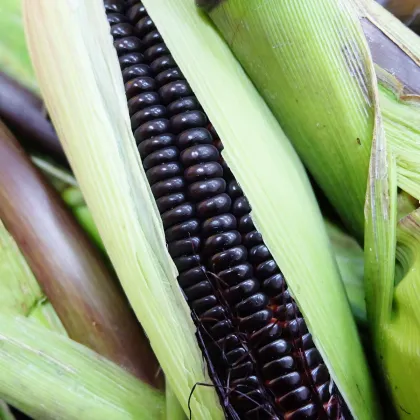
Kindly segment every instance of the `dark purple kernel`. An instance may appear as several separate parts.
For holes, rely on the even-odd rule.
[[[119,13],[108,13],[107,16],[108,23],[111,25],[111,32],[113,28],[112,26],[117,24],[122,23],[128,22],[128,18],[123,14]]]
[[[173,116],[170,120],[172,131],[176,134],[188,129],[193,128],[202,127],[207,124],[207,117],[203,112],[199,111],[189,111]]]
[[[137,143],[139,143],[145,140],[157,135],[166,134],[170,132],[168,120],[163,118],[159,118],[161,119],[156,119],[145,123],[138,127],[134,132],[134,137]]]
[[[247,316],[259,311],[266,307],[268,305],[269,301],[268,297],[263,293],[257,293],[243,300],[234,307],[239,317]]]
[[[196,128],[192,128],[184,131],[178,135],[177,140],[177,146],[182,150],[189,147],[199,145],[210,145],[213,143],[213,139],[210,133],[207,129],[200,127]]]
[[[138,32],[138,34],[141,38],[143,36],[152,30],[156,28],[152,20],[149,16],[146,15],[140,19],[136,25],[135,25]],[[128,15],[131,21],[136,20],[138,19],[133,19],[130,17],[130,13],[131,9],[128,13]]]
[[[178,206],[162,214],[161,216],[164,227],[166,229],[176,224],[187,221],[194,216],[195,210],[194,206],[189,203],[185,203]]]
[[[202,298],[206,297],[212,293],[213,289],[209,281],[205,280],[190,287],[184,290],[185,295],[187,296],[188,300],[193,301]]]
[[[250,206],[246,197],[242,196],[242,197],[236,199],[233,204],[232,209],[233,214],[238,217],[240,217],[248,214],[251,210]]]
[[[189,167],[200,163],[217,161],[219,154],[217,150],[213,145],[209,144],[199,144],[188,148],[181,152],[180,159],[181,163],[186,167]]]
[[[162,100],[165,105],[169,104],[181,98],[190,97],[193,93],[188,83],[184,80],[178,80],[164,85],[159,91],[159,93],[161,96]]]
[[[151,187],[153,195],[156,199],[168,194],[179,192],[184,190],[186,185],[183,177],[175,177],[168,179],[155,183]]]
[[[143,63],[143,56],[141,53],[137,52],[131,52],[133,53],[128,53],[124,55],[119,57],[119,61],[121,69],[124,69],[130,66]]]
[[[184,256],[176,258],[174,258],[174,262],[178,270],[181,272],[188,270],[197,266],[200,264],[200,259],[199,255],[195,254],[194,255]]]
[[[185,180],[188,182],[192,182],[215,177],[223,177],[223,170],[220,164],[216,162],[208,162],[196,165],[195,165],[186,169],[184,173]]]
[[[290,344],[286,340],[282,339],[277,340],[272,342],[264,346],[258,350],[258,355],[261,361],[265,363],[275,360],[280,357],[289,353],[290,351]]]
[[[114,42],[114,46],[117,52],[118,56],[121,56],[130,53],[137,52],[141,51],[142,47],[141,43],[138,38],[134,36],[130,36],[122,39],[119,39]]]
[[[239,223],[239,229],[241,232],[241,233],[245,234],[254,230],[255,230],[255,227],[253,223],[252,219],[250,215],[246,215],[246,216],[241,217]]]
[[[233,267],[219,272],[218,275],[227,286],[232,286],[237,284],[252,277],[253,273],[253,267],[248,263],[241,263],[243,264],[238,264]]]
[[[144,108],[152,106],[159,105],[159,95],[154,92],[145,92],[135,96],[129,99],[128,103],[128,107],[130,115],[132,115],[140,110],[144,109]]]
[[[229,230],[236,230],[237,225],[235,217],[229,213],[218,215],[211,218],[205,220],[202,226],[202,235],[205,237],[221,232]]]
[[[159,32],[157,30],[153,30],[145,35],[142,41],[146,49],[147,48],[151,46],[162,42],[163,41],[161,36]],[[131,21],[138,20],[136,19],[131,19]]]
[[[175,137],[170,134],[165,134],[157,136],[148,139],[143,141],[138,145],[138,149],[143,160],[146,156],[155,151],[172,145],[175,143]]]
[[[243,299],[256,293],[259,289],[259,283],[253,279],[249,279],[227,289],[223,292],[225,299],[232,305],[239,303]]]
[[[135,78],[140,77],[145,77],[150,76],[150,70],[148,66],[144,64],[133,64],[133,65],[126,67],[122,72],[122,74],[124,82],[126,82]]]
[[[199,237],[190,237],[192,238],[187,238],[171,242],[168,246],[168,250],[172,258],[178,257],[184,255],[188,255],[192,253],[199,253],[200,243],[201,242]]]
[[[169,51],[167,47],[164,43],[159,43],[161,44],[154,45],[148,48],[144,53],[145,59],[149,62],[150,62],[159,57],[169,54]]]
[[[271,259],[272,260],[269,260],[265,261],[257,266],[255,271],[256,275],[258,278],[263,280],[267,278],[272,276],[278,272],[278,267],[275,261]]]
[[[296,370],[296,365],[293,357],[289,356],[284,356],[284,357],[277,359],[265,364],[262,370],[263,375],[265,379],[270,380],[289,372]]]
[[[125,85],[126,95],[128,99],[131,99],[132,97],[141,93],[152,91],[155,89],[156,84],[154,79],[150,77],[138,77],[128,81]]]
[[[117,23],[112,26],[111,29],[111,35],[115,38],[113,39],[117,39],[129,36],[135,35],[135,30],[133,26],[129,23],[128,23],[120,22],[122,23]]]
[[[177,206],[177,205],[181,204],[186,201],[186,195],[181,192],[180,192],[172,194],[166,195],[156,200],[156,203],[160,213],[162,213]]]
[[[189,287],[198,282],[200,282],[208,279],[207,273],[205,267],[203,266],[198,266],[179,274],[178,280],[180,287],[184,289],[184,288]]]
[[[262,243],[263,242],[261,233],[257,231],[253,231],[246,234],[243,239],[245,245],[249,248],[250,248]]]
[[[175,61],[174,60],[171,55],[167,55],[169,56],[163,56],[156,59],[150,64],[150,66],[155,75],[163,71],[173,68],[177,66]]]
[[[107,13],[120,13],[120,14],[124,12],[124,3],[123,1],[113,0],[104,0],[104,4],[105,10]]]
[[[173,226],[165,231],[166,238],[168,242],[184,238],[189,237],[198,233],[199,232],[200,224],[197,219],[191,219]]]
[[[173,147],[169,147],[162,149],[158,150],[148,155],[143,161],[143,166],[145,170],[147,170],[155,166],[159,165],[163,163],[168,163],[177,159],[179,154],[178,149],[172,146]]]
[[[246,248],[242,246],[238,246],[225,251],[219,253],[215,255],[211,258],[212,268],[213,266],[213,271],[217,273],[226,269],[231,268],[238,264],[246,261],[247,257],[247,252]]]
[[[159,86],[162,86],[167,84],[171,82],[182,80],[184,79],[184,77],[181,71],[178,67],[174,67],[176,68],[171,68],[163,71],[156,75],[155,79]],[[173,114],[172,104],[168,104],[168,110],[170,114]],[[198,101],[193,97],[195,100],[198,105]]]
[[[162,106],[156,105],[144,109],[137,112],[131,117],[131,126],[134,131],[141,125],[147,122],[151,121],[155,119],[160,119],[166,117],[166,109]]]
[[[149,169],[146,173],[149,182],[153,184],[166,179],[176,177],[182,173],[182,169],[178,163],[172,162],[170,163],[166,163]]]
[[[241,238],[239,232],[235,231],[231,231],[227,232],[221,233],[208,237],[203,246],[203,252],[207,255],[213,255],[214,253],[222,251],[228,249],[241,243]]]
[[[226,194],[223,193],[213,197],[209,198],[198,203],[197,208],[197,214],[199,218],[204,219],[220,214],[228,212],[230,208],[231,202],[230,197]]]
[[[250,261],[254,264],[260,264],[264,262],[266,260],[271,257],[271,255],[268,249],[264,244],[260,244],[250,249],[249,253],[250,259]]]
[[[126,14],[129,19],[131,22],[136,21],[146,16],[147,16],[147,12],[145,8],[141,3],[142,2],[136,2],[133,6],[128,9]]]

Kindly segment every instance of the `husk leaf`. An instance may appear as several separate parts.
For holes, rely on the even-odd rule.
[[[341,1],[325,0],[314,2],[295,0],[284,2],[267,2],[259,6],[253,1],[226,0],[209,12],[219,29],[284,128],[304,161],[348,226],[365,245],[365,280],[367,312],[377,358],[401,418],[420,417],[418,388],[414,384],[420,373],[420,360],[414,356],[420,336],[417,319],[412,316],[412,308],[418,307],[416,263],[419,246],[417,230],[413,222],[417,217],[408,200],[398,200],[397,187],[419,199],[419,152],[418,109],[419,40],[395,18],[383,11],[372,1]],[[402,246],[401,238],[407,238],[408,231],[411,239]],[[398,223],[398,213],[408,215]],[[411,293],[399,292],[409,288]],[[358,151],[354,139],[360,147]]]
[[[0,307],[3,314],[19,315],[38,320],[44,326],[66,335],[66,331],[51,305],[47,301],[39,286],[37,281],[13,238],[0,220]]]
[[[162,417],[164,406],[163,395],[140,381],[121,368],[90,350],[68,338],[39,326],[31,320],[1,314],[0,319],[0,397],[20,410],[34,418],[61,420],[101,420],[106,418],[115,420],[144,419],[156,420]]]

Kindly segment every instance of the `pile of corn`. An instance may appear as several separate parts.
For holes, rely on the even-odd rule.
[[[0,419],[219,419],[352,420],[420,418],[419,393],[420,349],[420,254],[420,42],[416,20],[420,3],[364,0],[174,0],[6,0],[0,8],[0,48],[0,149]]]

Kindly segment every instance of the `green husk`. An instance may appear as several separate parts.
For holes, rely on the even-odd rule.
[[[372,1],[322,0],[315,2],[299,0],[260,3],[256,1],[225,0],[210,11],[212,19],[283,127],[305,163],[347,225],[362,243],[364,238],[366,306],[373,344],[381,371],[393,396],[395,406],[401,418],[416,418],[420,416],[419,405],[420,391],[416,385],[420,372],[420,360],[416,352],[420,336],[419,322],[411,309],[419,306],[417,286],[419,276],[416,269],[419,244],[415,222],[418,218],[415,203],[420,197],[419,110],[420,40],[397,20]],[[400,293],[410,287],[411,293]]]
[[[171,385],[187,414],[187,398],[195,382],[209,381],[202,373],[201,361],[187,307],[176,283],[176,270],[166,250],[161,222],[143,171],[131,133],[122,79],[100,0],[85,3],[78,1],[63,1],[53,5],[45,0],[28,0],[25,4],[26,29],[32,57],[43,95],[68,157],[122,284],[147,334]],[[253,218],[280,266],[313,334],[315,342],[339,387],[349,401],[353,412],[360,418],[378,418],[377,406],[371,381],[347,299],[312,190],[302,166],[284,134],[256,91],[216,32],[205,18],[197,13],[192,1],[149,0],[144,3],[178,63],[208,114],[225,145],[224,155],[248,197],[253,208]],[[221,418],[212,389],[197,386],[191,404],[193,415],[199,418]]]
[[[15,420],[15,418],[9,407],[8,407],[6,403],[0,400],[0,420]]]
[[[41,324],[48,328],[56,331],[62,334],[67,334],[53,308],[46,300],[37,281],[13,238],[7,231],[0,219],[0,306],[2,314],[20,315],[36,320]]]
[[[90,350],[63,336],[48,330],[20,317],[0,315],[0,397],[33,418],[61,420],[78,420],[82,419],[97,420],[110,419],[114,420],[145,419],[155,420],[163,417],[164,401],[162,394],[143,383],[122,369]]]
[[[183,409],[169,383],[166,383],[165,394],[165,418],[168,420],[188,420]]]
[[[365,295],[363,280],[364,280],[364,257],[363,250],[355,239],[327,220],[325,220],[326,228],[346,291],[351,307],[352,311],[357,323],[361,326],[367,326],[367,321]]]
[[[0,70],[5,72],[19,80],[22,84],[35,91],[37,90],[37,84],[26,45],[23,30],[23,26],[21,10],[21,0],[2,0],[0,6]]]

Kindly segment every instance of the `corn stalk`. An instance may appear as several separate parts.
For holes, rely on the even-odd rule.
[[[419,74],[420,40],[399,21],[373,1],[322,0],[315,2],[296,0],[281,2],[268,1],[263,4],[257,1],[226,0],[220,2],[202,1],[228,44],[285,130],[304,162],[348,226],[365,246],[365,283],[368,317],[378,361],[401,418],[419,417],[417,378],[420,373],[420,361],[416,350],[420,344],[420,327],[418,314],[412,309],[418,307],[419,221],[418,201],[420,197],[419,148]]]

